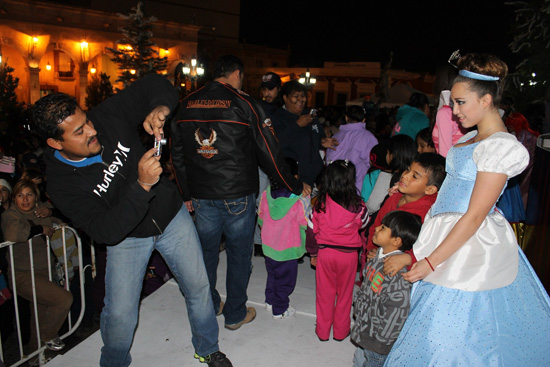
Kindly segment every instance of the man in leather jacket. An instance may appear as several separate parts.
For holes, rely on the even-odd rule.
[[[172,126],[171,154],[179,188],[189,210],[195,210],[195,223],[202,247],[215,309],[218,315],[224,314],[226,329],[235,330],[254,319],[256,314],[254,307],[246,307],[248,282],[251,272],[251,261],[255,214],[255,200],[258,188],[258,162],[273,177],[292,193],[307,195],[312,191],[309,185],[300,182],[290,174],[280,150],[269,119],[254,99],[241,92],[243,76],[243,63],[231,54],[217,59],[214,75],[215,80],[182,100]],[[228,296],[224,305],[216,289],[216,274],[219,257],[219,249],[222,233],[226,237],[227,265],[226,287]]]

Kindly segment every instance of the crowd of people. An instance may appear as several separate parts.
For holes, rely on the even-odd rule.
[[[103,276],[97,276],[104,289],[100,326],[103,342],[100,366],[127,367],[132,361],[130,354],[143,286],[162,269],[162,283],[172,276],[177,280],[188,310],[196,359],[213,367],[233,366],[227,356],[219,350],[217,316],[223,316],[225,329],[236,331],[256,318],[256,308],[247,305],[253,255],[264,257],[267,271],[265,306],[275,320],[290,320],[297,312],[289,300],[295,288],[299,264],[307,254],[316,270],[316,335],[321,342],[350,340],[357,348],[352,360],[355,366],[498,365],[542,365],[550,345],[550,300],[519,247],[508,216],[525,210],[537,132],[522,114],[501,103],[508,66],[490,55],[471,54],[455,58],[437,82],[439,105],[431,109],[426,95],[413,92],[408,103],[392,113],[377,108],[369,99],[364,106],[351,106],[335,121],[307,104],[307,88],[294,79],[283,84],[278,74],[270,72],[262,76],[260,102],[243,92],[244,65],[235,55],[221,56],[216,63],[212,81],[180,101],[174,87],[161,75],[148,75],[86,113],[72,97],[61,93],[42,97],[32,108],[32,132],[3,151],[18,158],[14,172],[0,179],[2,203],[2,241],[16,242],[13,265],[2,252],[0,277],[15,274],[19,296],[32,301],[27,242],[32,237],[39,315],[49,314],[40,323],[40,335],[47,348],[60,351],[64,345],[58,334],[75,296],[49,280],[44,237],[53,237],[53,223],[69,223],[106,250]],[[217,289],[217,271],[221,243],[227,253],[226,296],[223,300]],[[170,147],[146,146],[143,141],[159,141],[166,135],[171,139]],[[521,199],[499,206],[499,198],[515,194]],[[29,351],[38,348],[36,336],[30,337]],[[514,176],[518,184],[505,187]],[[520,334],[531,338],[511,337]]]

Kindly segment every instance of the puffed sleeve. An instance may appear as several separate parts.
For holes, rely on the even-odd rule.
[[[474,149],[473,156],[473,160],[477,167],[478,172],[504,173],[510,178],[520,174],[527,166],[529,162],[529,155],[527,150],[513,135],[506,133],[497,133],[480,142],[478,146]]]

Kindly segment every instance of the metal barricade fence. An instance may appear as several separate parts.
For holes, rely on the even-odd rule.
[[[82,246],[81,240],[76,231],[71,227],[63,225],[54,227],[54,231],[61,231],[63,255],[64,289],[69,290],[69,275],[67,247],[67,234],[69,230],[75,238],[75,243],[78,253],[78,267],[81,305],[80,314],[73,326],[72,322],[70,309],[67,317],[69,330],[59,338],[64,339],[73,333],[79,326],[84,316],[85,306],[84,274],[85,268],[83,267]],[[15,313],[17,337],[20,359],[15,363],[5,366],[10,367],[19,366],[38,355],[40,365],[45,364],[44,352],[46,348],[45,345],[27,355],[24,352],[23,347],[20,318],[18,307],[16,280],[16,272],[11,269],[10,274],[10,283],[13,296]],[[32,247],[33,237],[27,241],[29,252],[31,271],[32,294],[33,294],[32,302],[35,322],[37,342],[39,346],[42,344],[40,335],[38,311],[36,295],[33,252]],[[53,252],[50,249],[50,238],[46,237],[47,255],[49,274],[49,280],[53,282],[53,273],[51,257]],[[7,257],[10,264],[14,264],[14,259],[13,246],[17,244],[13,242],[4,242],[0,244],[0,248],[8,247]],[[4,348],[0,341],[0,359],[6,363],[4,356]],[[20,242],[17,246],[23,246]]]

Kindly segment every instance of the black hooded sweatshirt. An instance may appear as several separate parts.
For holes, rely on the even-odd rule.
[[[138,184],[138,162],[146,151],[139,137],[138,127],[155,107],[165,105],[173,111],[177,103],[177,93],[171,84],[164,77],[157,75],[150,75],[139,80],[87,113],[88,118],[94,125],[103,148],[101,154],[103,163],[94,163],[85,167],[77,167],[64,163],[54,156],[54,150],[49,148],[45,154],[46,170],[48,182],[47,191],[54,204],[64,215],[68,217],[74,226],[86,232],[91,238],[100,243],[114,245],[129,237],[143,238],[161,234],[180,209],[183,203],[175,185],[164,178],[148,192]]]

